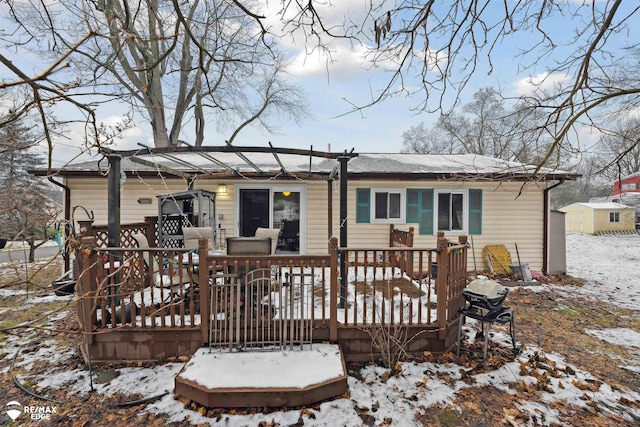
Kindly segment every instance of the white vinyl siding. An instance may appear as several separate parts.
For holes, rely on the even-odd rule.
[[[472,235],[474,247],[469,251],[469,268],[474,269],[473,255],[475,255],[477,268],[481,270],[485,268],[481,253],[486,244],[504,244],[515,260],[515,244],[517,243],[521,260],[529,263],[531,269],[540,270],[542,265],[543,227],[543,187],[531,184],[525,187],[519,195],[523,183],[454,183],[450,181],[396,181],[350,180],[348,188],[348,247],[387,247],[389,243],[389,223],[355,223],[355,188],[401,188],[457,190],[482,189],[482,234]],[[121,209],[121,219],[123,223],[143,221],[144,216],[157,216],[157,204],[156,195],[174,191],[185,191],[186,183],[181,179],[169,179],[145,178],[143,183],[138,179],[129,177],[123,186]],[[311,254],[325,254],[328,249],[328,210],[327,181],[310,181],[296,184],[307,186],[307,210],[300,215],[306,215],[306,251],[301,246],[301,252]],[[65,181],[71,189],[71,206],[81,205],[94,213],[97,225],[107,224],[107,178],[72,178]],[[217,215],[223,217],[218,222],[228,237],[232,237],[235,229],[234,204],[234,184],[242,183],[247,184],[247,180],[227,181],[227,194],[218,196],[216,202]],[[333,183],[333,236],[340,237],[339,213],[340,203],[339,183],[336,179]],[[414,235],[414,246],[421,248],[434,248],[436,243],[436,235]],[[195,187],[216,191],[220,182],[215,180],[198,180]],[[417,223],[391,222],[399,228],[408,230],[409,226],[419,227]],[[136,203],[139,197],[152,197],[152,205]],[[84,213],[79,208],[76,212],[76,219],[84,219]],[[455,235],[447,234],[453,239],[458,239]]]
[[[519,195],[523,183],[483,183],[477,182],[459,183],[454,187],[448,181],[394,181],[391,187],[408,189],[412,188],[419,189],[431,188],[435,190],[464,191],[471,189],[482,189],[482,233],[473,236],[474,249],[469,251],[468,263],[470,269],[474,269],[473,255],[475,251],[477,269],[481,270],[486,268],[481,253],[484,246],[490,244],[504,244],[515,260],[516,258],[515,244],[517,243],[522,262],[529,262],[532,269],[541,271],[543,258],[543,226],[544,222],[543,207],[543,187],[532,184],[526,186]],[[348,247],[388,247],[389,223],[355,223],[355,201],[356,188],[381,188],[381,182],[369,180],[349,181],[348,203]],[[414,247],[432,248],[436,246],[436,233],[427,235],[416,232],[414,236]],[[334,235],[339,237],[339,195],[335,184],[336,192],[334,196]],[[410,226],[418,228],[420,224],[412,223],[391,222],[399,228],[408,230]],[[451,239],[456,241],[458,233],[445,233]]]

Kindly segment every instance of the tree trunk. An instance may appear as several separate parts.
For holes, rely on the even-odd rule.
[[[35,241],[31,240],[27,240],[27,242],[29,245],[29,251],[28,262],[30,263],[34,263],[35,261],[35,250],[36,248]]]

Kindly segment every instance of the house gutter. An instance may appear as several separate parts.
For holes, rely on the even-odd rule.
[[[544,227],[543,244],[543,264],[542,269],[544,273],[548,273],[548,262],[549,254],[548,250],[549,240],[549,191],[558,186],[563,184],[565,182],[565,178],[560,178],[560,181],[550,187],[546,188],[543,193],[544,194],[543,207],[543,223]]]
[[[48,175],[47,178],[50,182],[57,186],[62,188],[64,192],[64,237],[64,241],[65,249],[68,249],[70,232],[69,226],[70,222],[71,214],[71,197],[70,195],[71,191],[69,187],[53,179],[52,175]],[[62,256],[63,254],[64,271],[65,273],[69,272],[70,266],[70,254],[69,250],[64,250]]]

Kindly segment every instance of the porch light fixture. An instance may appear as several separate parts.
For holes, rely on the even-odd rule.
[[[224,184],[220,184],[218,187],[218,194],[227,194],[227,186]]]
[[[291,192],[289,191],[283,191],[283,195],[286,197],[290,196]]]

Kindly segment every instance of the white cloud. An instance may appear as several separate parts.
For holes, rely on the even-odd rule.
[[[309,76],[326,74],[340,76],[350,76],[365,71],[367,68],[365,57],[367,51],[365,47],[360,45],[352,46],[344,42],[336,42],[331,45],[331,52],[329,53],[316,49],[313,53],[309,54],[304,50],[298,51],[287,68],[288,72],[296,76]]]
[[[514,90],[517,95],[534,96],[539,96],[545,93],[552,93],[564,87],[566,83],[571,80],[571,75],[560,73],[550,73],[546,72],[535,76],[531,76],[518,80],[514,85]]]
[[[296,3],[291,3],[283,15],[281,2],[263,0],[263,7],[261,12],[266,18],[264,22],[269,31],[278,37],[279,47],[288,53],[291,61],[288,71],[292,74],[298,76],[329,75],[330,79],[356,75],[371,68],[371,64],[366,61],[367,46],[354,39],[343,39],[316,33],[312,35],[305,34],[306,27],[284,26],[284,22],[291,20],[297,22],[298,18],[305,24],[310,24],[308,17],[298,17],[299,7]],[[367,15],[371,7],[375,8],[381,2],[377,0],[372,2],[364,0],[341,0],[337,2],[320,2],[314,3],[315,10],[322,20],[322,26],[334,35],[341,35],[349,25],[355,25],[351,29],[359,31],[358,37],[366,39],[367,26],[371,26],[372,37],[372,16]],[[365,27],[354,27],[359,24]],[[329,50],[321,49],[320,45]]]

